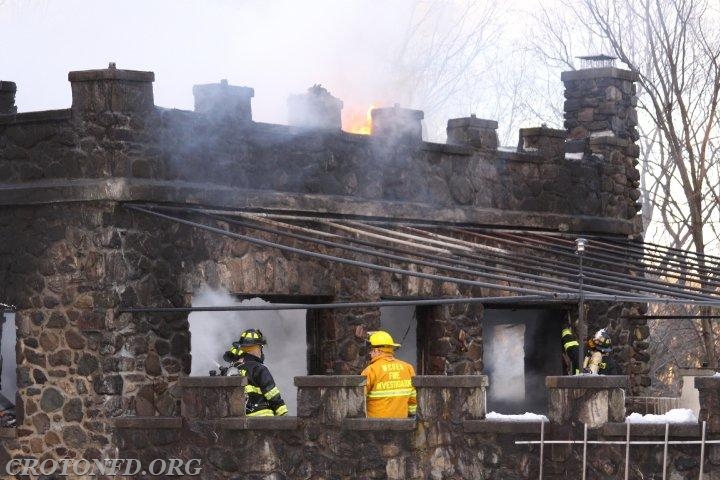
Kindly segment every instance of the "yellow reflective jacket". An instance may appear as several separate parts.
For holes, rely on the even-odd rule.
[[[377,357],[363,370],[362,375],[367,377],[366,391],[367,403],[367,416],[373,418],[405,418],[416,413],[416,391],[411,379],[415,374],[413,366],[403,361],[396,359],[392,354],[386,353]]]

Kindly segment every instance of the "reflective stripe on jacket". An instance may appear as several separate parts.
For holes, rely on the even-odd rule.
[[[394,358],[393,354],[385,353],[372,360],[370,364],[363,370],[362,375],[367,377],[366,389],[367,403],[367,416],[374,418],[405,418],[416,413],[416,391],[411,379],[415,374],[413,366],[403,361]]]
[[[563,348],[567,353],[567,350],[573,347],[578,347],[579,343],[572,332],[571,328],[564,328],[561,333],[561,340],[563,344]]]
[[[261,359],[248,353],[241,353],[238,360],[235,364],[239,371],[239,375],[247,377],[248,383],[244,388],[246,395],[246,416],[264,416],[283,415],[287,414],[288,410],[283,400],[271,374],[268,368],[263,364]]]

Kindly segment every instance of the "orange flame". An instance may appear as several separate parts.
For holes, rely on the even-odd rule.
[[[371,104],[364,113],[356,109],[348,109],[344,110],[343,127],[344,130],[350,133],[369,135],[372,133],[372,121],[371,112],[377,105]]]

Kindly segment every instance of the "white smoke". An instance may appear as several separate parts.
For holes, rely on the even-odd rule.
[[[306,316],[306,310],[278,310],[268,311],[192,312],[189,317],[192,361],[191,376],[207,376],[210,370],[218,370],[218,365],[225,365],[222,359],[223,353],[231,347],[233,341],[237,341],[242,331],[251,328],[259,328],[268,339],[268,345],[264,348],[265,362],[271,372],[291,415],[295,415],[297,410],[297,391],[293,381],[295,376],[307,375]],[[211,306],[261,305],[268,303],[258,297],[240,302],[228,292],[202,288],[192,299],[192,307]]]

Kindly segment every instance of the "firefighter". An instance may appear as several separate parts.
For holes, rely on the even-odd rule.
[[[580,367],[578,355],[579,347],[579,343],[576,336],[574,334],[570,325],[569,325],[561,330],[561,339],[563,347],[564,357],[565,363],[567,367],[566,370],[566,374],[572,375],[576,375],[580,373]]]
[[[586,373],[598,374],[602,370],[606,369],[606,364],[603,360],[603,356],[609,354],[612,350],[610,337],[606,329],[604,328],[597,331],[593,337],[588,339],[586,343],[587,351],[584,361],[583,370]]]
[[[368,340],[369,345],[370,363],[361,373],[367,377],[366,389],[367,405],[367,416],[373,418],[401,418],[414,417],[416,412],[416,391],[411,380],[415,373],[413,366],[394,357],[394,352],[401,344],[395,344],[390,334],[384,331],[375,331],[370,334]]]
[[[233,347],[224,354],[223,358],[238,369],[238,374],[247,378],[248,383],[245,387],[246,399],[246,416],[275,416],[286,415],[288,410],[269,370],[263,363],[264,359],[263,347],[268,343],[259,329],[249,329],[242,332],[238,341],[232,343]]]

